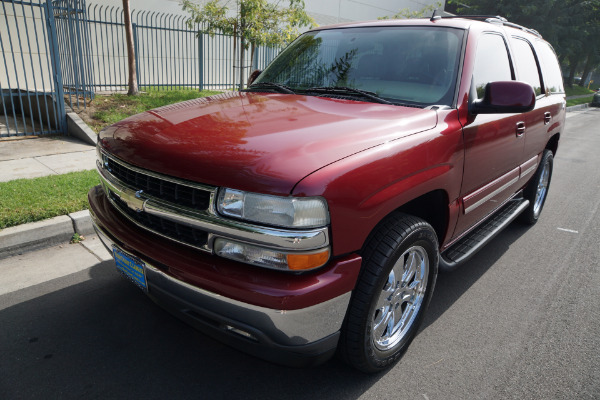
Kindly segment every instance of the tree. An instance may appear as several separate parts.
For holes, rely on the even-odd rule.
[[[578,65],[587,58],[587,54],[597,46],[598,40],[598,29],[600,9],[600,0],[529,0],[525,2],[500,1],[495,0],[450,0],[448,4],[447,10],[460,14],[481,15],[498,15],[506,18],[510,21],[537,30],[549,42],[553,45],[562,63],[569,62],[569,75],[566,79],[566,85],[572,85]]]
[[[600,38],[600,1],[596,1],[591,14],[590,18],[587,22],[585,29],[588,35],[589,40],[584,47],[587,55],[584,67],[579,84],[581,87],[585,86],[588,80],[588,77],[591,77],[594,70],[600,67],[600,40],[597,39]]]
[[[411,19],[428,17],[432,15],[435,10],[442,8],[442,2],[437,2],[434,4],[428,5],[419,10],[415,11],[410,11],[409,7],[400,10],[395,14],[391,16],[386,16],[377,18],[381,20],[390,19]]]
[[[128,79],[128,95],[138,95],[137,76],[133,33],[129,0],[122,0],[123,4],[124,20],[126,41],[127,45],[128,65],[129,78]]]
[[[199,25],[198,35],[205,33],[213,36],[218,33],[231,35],[240,39],[239,63],[240,90],[244,85],[244,64],[245,52],[251,46],[251,57],[253,58],[256,47],[264,45],[269,47],[273,47],[286,44],[300,34],[299,28],[306,26],[311,27],[315,25],[314,20],[304,11],[304,0],[289,0],[288,8],[281,8],[276,4],[272,4],[265,0],[236,0],[236,9],[231,16],[227,3],[223,5],[217,0],[211,0],[201,7],[189,0],[183,0],[183,9],[190,13],[191,17],[188,21],[188,26],[193,27]]]
[[[597,55],[593,52],[589,52],[587,56],[585,64],[579,85],[583,87],[587,81],[587,77],[592,71],[594,67],[595,66],[593,65],[598,63]]]

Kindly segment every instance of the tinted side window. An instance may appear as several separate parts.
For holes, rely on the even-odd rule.
[[[486,34],[480,38],[477,48],[473,76],[473,81],[477,94],[478,100],[484,97],[486,83],[496,81],[505,81],[512,80],[512,73],[508,54],[505,42],[502,36],[494,34]]]
[[[540,41],[536,41],[535,46],[538,57],[541,61],[542,67],[544,85],[547,91],[553,93],[563,93],[564,91],[561,71],[554,51],[548,43]]]
[[[525,40],[518,38],[512,38],[511,41],[513,49],[515,53],[515,63],[518,73],[518,79],[528,83],[532,86],[537,96],[538,95],[542,94],[540,77],[537,63],[530,44]]]

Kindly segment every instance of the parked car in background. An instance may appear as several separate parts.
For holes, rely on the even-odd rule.
[[[596,93],[595,95],[594,93],[593,99],[591,105],[593,107],[600,107],[600,93]]]
[[[564,129],[566,102],[559,65],[552,47],[536,32],[496,17],[436,18],[355,23],[318,28],[301,35],[264,70],[246,90],[171,105],[130,117],[100,132],[98,144],[98,170],[102,183],[89,192],[90,212],[99,236],[115,257],[117,268],[156,301],[184,320],[217,339],[256,356],[284,364],[307,365],[324,361],[336,353],[360,371],[375,372],[389,367],[401,357],[417,333],[431,299],[439,270],[455,270],[516,217],[531,225],[538,220],[547,197],[560,136]]]

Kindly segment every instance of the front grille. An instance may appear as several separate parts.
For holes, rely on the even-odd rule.
[[[198,210],[204,210],[208,209],[210,201],[210,191],[192,187],[181,183],[177,183],[138,171],[137,169],[131,168],[108,157],[108,169],[112,175],[125,184],[136,190],[141,190],[152,196],[174,204]]]
[[[157,233],[195,247],[202,247],[206,245],[208,237],[207,233],[201,230],[153,215],[147,213],[142,211],[135,211],[130,208],[120,198],[109,191],[110,198],[119,209],[137,223]]]
[[[188,209],[192,211],[207,211],[210,206],[211,196],[214,190],[210,187],[165,176],[138,168],[104,154],[103,159],[104,167],[119,182],[135,192],[142,191],[144,198],[152,198],[158,200],[163,204],[174,206],[183,210]],[[133,210],[106,186],[108,196],[115,207],[138,225],[156,233],[188,245],[205,250],[208,240],[207,232],[173,220],[141,211]]]

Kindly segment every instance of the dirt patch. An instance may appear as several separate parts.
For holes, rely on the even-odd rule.
[[[156,91],[143,92],[136,96],[128,96],[122,93],[104,94],[96,94],[94,98],[84,104],[81,100],[78,108],[74,104],[74,110],[80,117],[85,122],[97,133],[104,128],[132,115],[136,114],[162,106],[196,98],[209,96],[221,92],[190,90],[180,90]]]
[[[97,133],[106,125],[104,122],[98,119],[94,118],[94,116],[98,108],[97,109],[96,104],[98,97],[97,95],[96,98],[90,102],[89,101],[86,105],[84,109],[83,105],[81,108],[74,107],[73,111],[78,114],[81,119]]]

